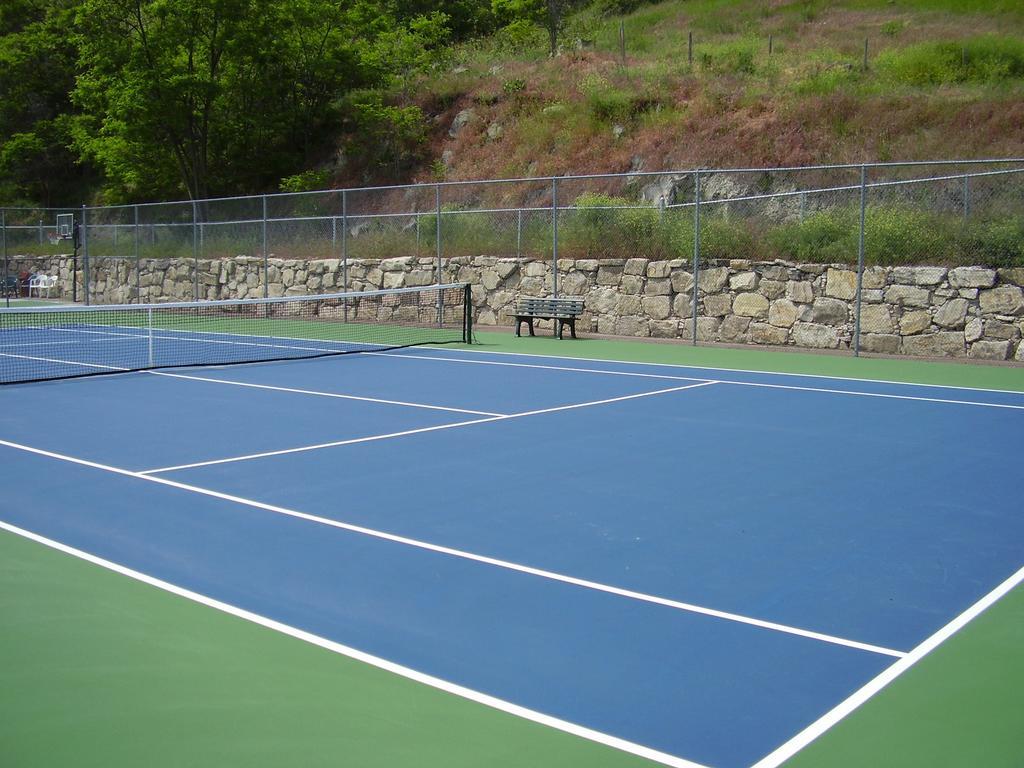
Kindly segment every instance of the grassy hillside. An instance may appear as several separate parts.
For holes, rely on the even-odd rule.
[[[419,105],[432,123],[422,165],[413,173],[419,180],[480,178],[702,166],[786,165],[871,160],[1024,156],[1024,5],[1012,0],[844,0],[837,2],[726,0],[667,0],[618,17],[593,6],[569,18],[560,57],[548,58],[543,31],[506,30],[455,49],[450,63],[413,87],[405,101]],[[448,134],[457,113],[469,109],[473,116],[455,136]],[[625,35],[625,62],[620,55],[619,22]],[[863,67],[865,38],[868,42],[868,68]],[[689,54],[689,34],[693,36],[692,63]]]

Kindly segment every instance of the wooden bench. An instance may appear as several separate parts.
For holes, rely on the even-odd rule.
[[[584,300],[580,298],[521,298],[517,304],[515,316],[516,320],[516,336],[520,336],[521,326],[524,322],[528,325],[529,335],[534,336],[534,320],[539,319],[555,320],[555,335],[562,340],[564,327],[567,323],[573,339],[577,338],[575,328],[576,319],[582,314],[584,306]]]

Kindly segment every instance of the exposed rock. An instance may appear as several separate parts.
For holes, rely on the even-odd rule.
[[[721,319],[714,317],[699,317],[697,320],[697,337],[698,341],[713,341],[717,338],[721,323]],[[684,330],[684,336],[692,333],[692,326]]]
[[[673,300],[673,310],[676,316],[683,318],[688,318],[692,316],[692,294],[677,294]]]
[[[975,359],[998,360],[1004,360],[1008,359],[1010,350],[1010,341],[977,341],[971,345],[968,356]]]
[[[650,336],[649,325],[648,319],[633,316],[621,317],[615,322],[615,335],[641,337]]]
[[[623,270],[623,274],[628,275],[640,276],[644,275],[649,263],[647,259],[639,258],[631,258],[626,260]]]
[[[468,108],[460,111],[454,119],[448,132],[449,137],[456,138],[463,128],[475,118],[475,110]]]
[[[692,292],[693,282],[693,278],[692,273],[680,270],[674,270],[671,274],[671,280],[672,290],[677,293],[688,293]]]
[[[777,299],[783,296],[786,290],[786,284],[780,281],[761,279],[757,287],[760,293],[770,300]]]
[[[826,278],[826,287],[825,292],[826,296],[849,300],[854,298],[856,294],[856,285],[857,273],[853,271],[828,268]]]
[[[950,271],[948,276],[949,284],[955,288],[987,288],[995,286],[996,270],[978,267],[959,267]]]
[[[495,141],[499,139],[503,136],[504,130],[503,126],[500,124],[495,122],[488,125],[486,133],[487,139],[491,141]]]
[[[741,316],[764,319],[768,317],[769,303],[765,297],[756,293],[741,293],[734,298],[732,308],[734,313]]]
[[[792,340],[799,346],[818,348],[837,348],[839,344],[839,338],[837,330],[833,327],[819,324],[803,322],[797,322],[792,328]]]
[[[665,278],[666,279],[648,279],[644,291],[648,295],[667,295],[671,294],[671,283],[669,279]]]
[[[1024,267],[1016,267],[1012,268],[1003,268],[998,270],[999,277],[1003,282],[1018,286],[1024,287]]]
[[[1024,314],[1024,292],[1020,287],[1012,286],[1003,286],[980,291],[979,298],[982,312],[987,313],[1014,315]]]
[[[887,273],[885,267],[866,267],[862,279],[862,290],[868,290],[883,289],[886,285],[886,277]]]
[[[780,299],[770,303],[768,318],[769,323],[775,326],[786,328],[792,327],[799,317],[800,310],[794,303],[787,299]]]
[[[671,299],[667,296],[645,296],[642,300],[642,306],[644,314],[655,320],[665,320],[671,315]]]
[[[598,285],[618,285],[620,281],[623,271],[622,267],[605,266],[601,266],[598,271],[597,281]]]
[[[1020,337],[1021,332],[1016,325],[996,320],[989,320],[985,323],[984,330],[984,334],[986,338],[993,339],[1000,339],[1013,340]]]
[[[598,288],[593,290],[586,296],[585,307],[589,310],[596,313],[607,313],[612,312],[616,305],[618,294],[613,288]]]
[[[679,336],[679,324],[678,320],[652,320],[649,326],[650,336],[660,338],[675,338]]]
[[[631,275],[627,274],[622,276],[620,284],[620,289],[623,293],[630,294],[639,294],[643,289],[643,278],[636,275]]]
[[[969,343],[973,342],[981,338],[983,334],[983,330],[984,326],[983,321],[979,318],[973,318],[967,322],[965,329],[965,341]]]
[[[959,357],[964,356],[965,352],[964,336],[962,332],[942,332],[936,333],[904,337],[903,342],[903,353],[919,356],[946,357]]]
[[[729,276],[729,269],[725,267],[703,269],[699,274],[699,284],[700,290],[710,294],[717,293],[727,285]]]

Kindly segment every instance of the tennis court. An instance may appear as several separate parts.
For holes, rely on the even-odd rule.
[[[1024,523],[1019,495],[1024,396],[1020,369],[1004,369],[1001,386],[954,386],[724,367],[550,356],[602,343],[529,341],[517,355],[441,333],[411,313],[416,338],[334,337],[299,311],[272,322],[263,314],[138,323],[139,315],[55,321],[43,311],[1,336],[0,362],[30,379],[124,370],[116,375],[17,384],[1,388],[0,447],[4,606],[14,612],[19,590],[36,594],[5,641],[8,681],[0,695],[9,765],[122,764],[148,757],[177,764],[257,764],[297,731],[311,751],[291,764],[418,764],[779,766],[998,602],[1024,579]],[[132,650],[116,650],[90,619],[98,617]],[[416,304],[441,314],[464,306],[455,298]],[[327,724],[296,714],[302,698],[319,708]],[[160,727],[119,732],[135,719],[159,721]],[[219,366],[236,351],[262,362]],[[244,722],[267,722],[267,732],[255,737]],[[1020,734],[1000,754],[1021,754]],[[1006,715],[1020,723],[1020,700]]]

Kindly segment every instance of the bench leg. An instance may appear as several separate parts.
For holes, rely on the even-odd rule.
[[[523,322],[524,322],[522,318],[517,318],[516,323],[515,336],[520,337],[521,326]]]
[[[531,337],[535,336],[534,322],[534,318],[530,317],[527,321],[528,325],[529,335]]]
[[[575,318],[568,321],[572,340],[573,339],[577,339],[575,328]]]
[[[555,319],[555,334],[560,341],[563,337],[564,321],[560,319]]]

